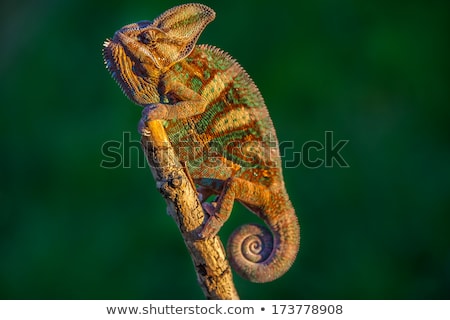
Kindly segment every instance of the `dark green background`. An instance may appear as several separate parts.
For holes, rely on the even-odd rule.
[[[266,284],[252,284],[235,276],[235,284],[243,299],[450,299],[450,261],[449,34],[449,1],[326,0],[288,1],[203,1],[217,12],[217,19],[207,27],[199,42],[213,44],[231,53],[251,75],[263,93],[281,141],[294,141],[296,153],[309,140],[324,141],[324,131],[333,131],[335,140],[350,140],[341,152],[351,168],[285,168],[286,184],[302,225],[302,247],[296,263],[282,279]],[[165,213],[165,206],[148,168],[137,168],[143,154],[135,147],[131,152],[131,168],[104,169],[99,166],[103,158],[100,147],[108,140],[121,141],[123,132],[131,132],[132,139],[138,141],[137,124],[141,110],[125,98],[104,67],[101,55],[102,43],[124,24],[152,18],[180,2],[171,1],[47,1],[1,3],[0,87],[1,199],[0,232],[0,299],[203,299],[191,262],[175,224]],[[221,232],[222,240],[238,225],[254,218],[240,206],[236,206],[233,216]]]

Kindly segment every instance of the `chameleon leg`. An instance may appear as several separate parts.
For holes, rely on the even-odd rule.
[[[242,179],[231,177],[223,183],[222,191],[216,205],[205,203],[204,208],[210,216],[206,222],[204,227],[200,235],[202,237],[209,237],[214,236],[228,219],[231,213],[235,199],[244,202],[250,209],[255,208],[254,212],[258,215],[262,214],[262,209],[265,205],[266,200],[270,195],[267,188]]]
[[[204,203],[205,210],[210,216],[200,234],[203,237],[208,237],[216,234],[224,223],[229,217],[235,200],[242,202],[247,208],[264,220],[270,231],[265,227],[254,224],[247,224],[240,227],[231,235],[228,241],[227,250],[230,263],[235,271],[243,277],[254,282],[265,282],[274,280],[284,274],[291,266],[299,249],[300,233],[298,221],[293,208],[285,192],[276,192],[264,186],[245,180],[237,178],[230,178],[224,182],[222,191],[216,205]]]
[[[208,188],[202,187],[204,186],[200,186],[196,189],[199,195],[199,200],[200,198],[201,203],[204,203],[208,198],[214,194],[215,194],[214,191]]]
[[[203,229],[200,234],[200,237],[204,238],[211,237],[217,234],[217,233],[225,222],[229,218],[234,203],[235,195],[233,191],[230,187],[232,184],[232,178],[231,178],[224,182],[221,193],[218,200],[215,204],[208,203],[204,203],[203,206],[204,209],[209,216],[207,220]]]

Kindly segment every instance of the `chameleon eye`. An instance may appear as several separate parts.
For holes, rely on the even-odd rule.
[[[143,32],[139,34],[138,37],[137,37],[140,42],[144,44],[150,44],[153,40],[149,33],[147,32]]]

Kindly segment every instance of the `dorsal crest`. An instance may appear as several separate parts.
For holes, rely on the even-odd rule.
[[[192,3],[178,6],[168,10],[162,14],[151,23],[150,29],[156,36],[152,47],[153,53],[162,63],[162,67],[167,67],[188,56],[192,51],[200,35],[204,29],[215,17],[215,12],[210,8],[204,5]],[[159,33],[154,30],[159,30]]]

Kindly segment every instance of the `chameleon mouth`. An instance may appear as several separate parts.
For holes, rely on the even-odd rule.
[[[130,100],[139,105],[143,105],[153,101],[159,101],[159,96],[155,89],[153,89],[151,84],[156,80],[150,76],[142,73],[141,63],[138,56],[129,53],[130,48],[120,40],[124,37],[128,38],[132,45],[136,43],[136,41],[126,35],[122,35],[124,36],[113,37],[113,39],[108,38],[104,41],[102,53],[105,66],[122,91]]]
[[[120,62],[120,57],[123,56],[123,49],[121,45],[112,40],[108,38],[104,41],[102,53],[105,66],[124,94],[127,95],[127,87],[120,75],[121,66],[123,68],[124,61]]]
[[[113,60],[112,46],[112,42],[109,38],[104,41],[103,46],[102,54],[104,63],[108,71],[112,74],[113,72],[112,67],[113,69],[113,64],[114,58]]]
[[[114,62],[114,57],[113,50],[114,52],[113,46],[113,42],[109,38],[104,41],[103,46],[102,54],[105,65],[108,70],[113,76],[114,78],[113,71],[117,71],[117,67]]]

